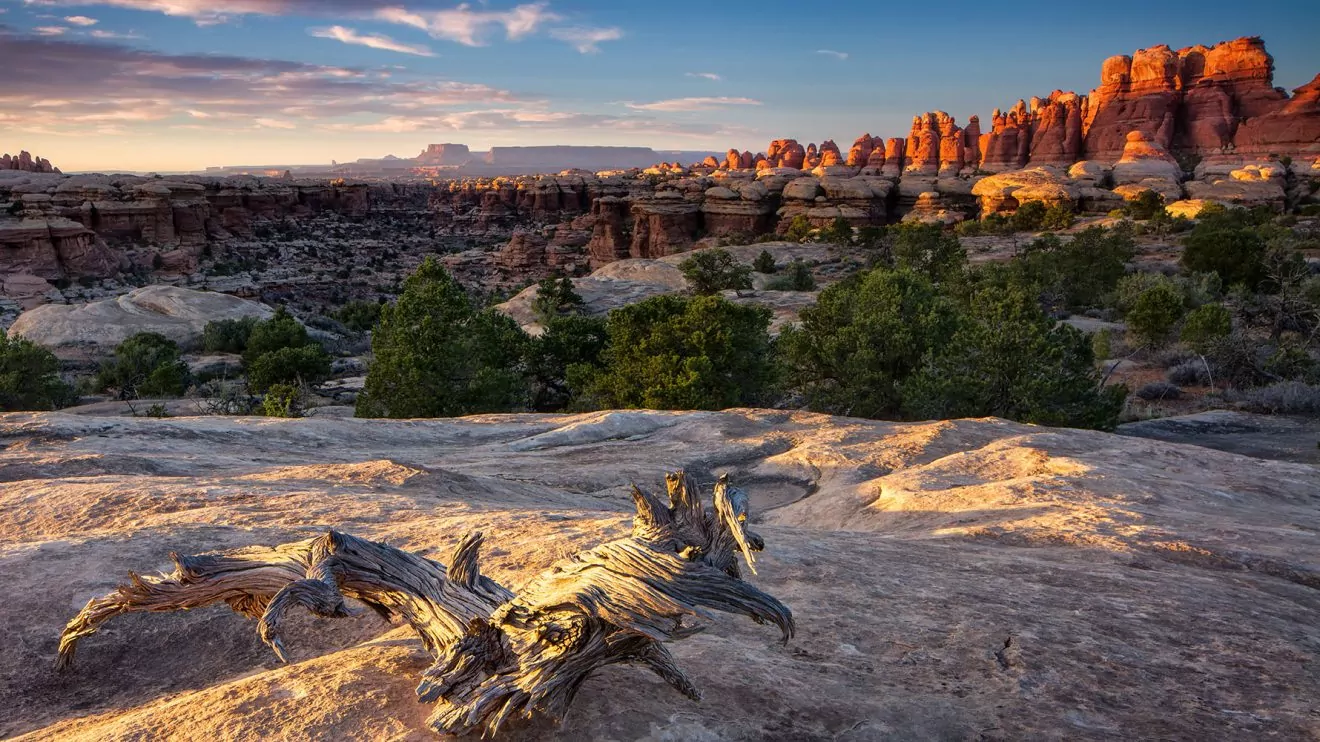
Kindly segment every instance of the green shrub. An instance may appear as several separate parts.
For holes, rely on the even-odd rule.
[[[261,355],[245,368],[248,383],[253,392],[262,393],[277,385],[314,385],[322,383],[331,376],[331,358],[320,345],[312,344],[297,347],[285,347]]]
[[[768,329],[771,312],[767,307],[736,305],[717,296],[686,297],[663,295],[612,311],[607,319],[608,345],[602,357],[603,367],[587,379],[580,404],[602,408],[717,409],[760,403],[772,379],[771,344]]]
[[[1185,313],[1184,296],[1171,282],[1157,284],[1145,290],[1137,297],[1125,318],[1129,331],[1141,342],[1156,347],[1162,346],[1177,323]]]
[[[73,388],[59,376],[60,362],[50,351],[22,337],[9,337],[0,331],[0,410],[5,412],[31,410],[38,411],[59,409],[76,403],[77,396]]]
[[[852,244],[854,236],[854,230],[849,221],[845,218],[841,216],[834,219],[830,227],[822,231],[820,238],[821,241],[826,243],[847,246]]]
[[[1207,216],[1208,207],[1203,209],[1196,225],[1184,239],[1184,249],[1181,260],[1183,266],[1194,272],[1216,272],[1226,286],[1241,283],[1254,291],[1265,277],[1264,260],[1268,245],[1260,231],[1251,221],[1251,215],[1239,209],[1216,211]]]
[[[609,341],[605,318],[568,315],[550,318],[545,324],[544,333],[531,340],[527,348],[526,362],[531,385],[530,405],[534,410],[546,412],[563,410],[570,405],[574,388],[582,389],[582,377],[591,375],[601,364],[601,357]]]
[[[1144,190],[1134,199],[1127,202],[1122,210],[1123,215],[1129,218],[1139,220],[1149,220],[1165,212],[1165,200],[1161,195],[1152,190]]]
[[[204,328],[202,346],[204,351],[209,352],[232,353],[242,353],[245,349],[249,338],[258,321],[256,317],[249,316],[244,318],[219,320],[208,322]]]
[[[281,383],[272,385],[267,389],[263,398],[259,414],[268,417],[291,418],[302,417],[305,403],[304,393],[301,387],[294,385]]]
[[[252,329],[242,355],[245,366],[249,365],[262,355],[285,348],[297,348],[316,343],[309,336],[305,327],[289,314],[285,308],[280,307],[271,318],[257,323]]]
[[[793,260],[787,268],[785,274],[768,283],[765,287],[769,290],[794,291],[813,291],[816,286],[815,280],[808,266],[800,260]]]
[[[752,289],[751,268],[738,262],[726,249],[711,249],[695,253],[681,262],[678,267],[684,276],[691,292],[700,295],[708,295],[731,289]]]
[[[1205,353],[1214,342],[1229,335],[1232,330],[1231,312],[1221,304],[1206,304],[1190,312],[1185,319],[1180,334],[1181,340],[1199,353]]]
[[[968,317],[948,341],[933,346],[918,371],[902,384],[903,407],[907,415],[924,419],[994,416],[1038,424],[1111,430],[1117,423],[1127,391],[1121,386],[1101,388],[1090,339],[1078,329],[1052,321],[1026,292],[1006,292],[983,292],[973,299]]]
[[[346,304],[333,314],[333,317],[350,330],[361,333],[372,330],[380,316],[381,306],[380,302],[353,301]]]
[[[816,411],[873,418],[897,415],[901,408],[900,386],[921,364],[925,355],[951,338],[960,316],[955,302],[939,294],[929,279],[910,270],[878,269],[855,275],[822,291],[816,304],[802,311],[800,325],[786,328],[779,338],[779,348],[790,386],[803,394],[809,407]]]
[[[570,315],[580,311],[584,303],[582,297],[576,292],[571,277],[548,277],[539,282],[532,304],[532,310],[538,321],[544,324],[554,317]]]
[[[1048,210],[1045,204],[1040,201],[1029,201],[1019,205],[1018,209],[1009,218],[1009,222],[1013,231],[1036,231],[1041,229],[1043,221]]]
[[[1040,229],[1055,231],[1068,229],[1073,225],[1075,218],[1071,207],[1065,203],[1060,203],[1050,206],[1043,215],[1040,224]]]
[[[119,399],[129,400],[144,397],[180,397],[187,388],[189,380],[188,368],[181,359],[178,344],[158,333],[142,332],[128,337],[116,347],[113,359],[104,363],[96,376],[97,389],[113,391]]]
[[[762,250],[754,261],[753,265],[753,269],[757,272],[765,274],[774,274],[777,269],[776,263],[774,257],[766,250]]]
[[[528,391],[522,359],[528,338],[511,318],[491,310],[477,311],[460,284],[431,256],[405,282],[396,304],[384,307],[372,339],[373,361],[369,368],[364,391],[358,398],[356,410],[359,417],[441,417],[525,409]]]
[[[804,214],[799,214],[792,219],[785,233],[786,240],[800,243],[807,242],[811,236],[814,230],[808,218]]]
[[[896,268],[908,269],[923,275],[938,283],[956,280],[960,277],[967,264],[966,252],[956,236],[945,232],[941,225],[928,225],[906,222],[890,229],[893,237],[892,254]]]
[[[1026,245],[1019,256],[1008,267],[1009,275],[1005,277],[1009,282],[1023,287],[1034,286],[1042,303],[1051,311],[1063,309],[1076,310],[1100,305],[1104,297],[1114,290],[1124,276],[1126,265],[1136,253],[1135,242],[1127,230],[1092,227],[1082,231],[1066,242],[1054,235],[1046,235]]]
[[[1106,328],[1098,331],[1091,336],[1093,356],[1098,360],[1106,360],[1113,357],[1113,334],[1111,330]]]

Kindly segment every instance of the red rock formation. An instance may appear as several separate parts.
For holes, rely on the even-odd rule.
[[[13,157],[7,153],[0,157],[0,170],[14,170],[39,173],[60,173],[59,169],[54,167],[46,158],[34,158],[28,151],[20,151],[19,155]]]
[[[868,165],[868,161],[878,142],[867,132],[853,142],[846,160],[847,165],[853,167],[862,167]],[[879,140],[882,156],[883,154],[883,140]]]
[[[653,198],[635,200],[632,205],[633,233],[628,255],[633,258],[657,258],[691,249],[701,226],[700,203],[686,200],[671,191],[657,193]]]
[[[739,161],[739,169],[752,169],[755,165],[755,156],[749,151],[744,151],[740,154]]]
[[[956,176],[963,168],[965,164],[965,144],[963,136],[963,130],[957,126],[952,116],[942,111],[937,111],[933,113],[938,135],[938,173],[942,176]]]
[[[721,163],[713,156],[708,156],[700,163],[702,167],[717,169],[720,167]]]
[[[1085,121],[1084,158],[1113,162],[1121,157],[1126,135],[1133,130],[1141,131],[1152,140],[1166,147],[1172,146],[1176,115],[1180,98],[1178,87],[1179,55],[1163,45],[1139,51],[1131,57],[1112,57],[1103,64],[1101,86],[1093,91],[1089,97]]]
[[[806,150],[794,139],[773,140],[765,153],[771,167],[782,167],[802,170],[806,156]]]
[[[1082,106],[1084,98],[1071,92],[1066,93],[1056,90],[1045,101],[1033,97],[1029,139],[1029,165],[1053,165],[1067,167],[1081,159],[1083,139],[1083,119]]]
[[[723,168],[730,170],[736,170],[740,168],[741,164],[741,153],[736,149],[730,149],[727,153],[726,158],[723,164]]]
[[[1246,120],[1238,128],[1234,137],[1234,144],[1238,153],[1264,155],[1275,154],[1306,158],[1313,161],[1320,160],[1320,73],[1312,81],[1294,90],[1294,97],[1277,111]]]
[[[885,160],[882,173],[888,176],[899,176],[904,168],[905,150],[905,140],[901,138],[888,138],[885,144]]]
[[[1006,114],[997,109],[993,112],[991,131],[982,135],[979,147],[981,151],[981,169],[991,172],[1002,172],[1020,169],[1026,166],[1030,152],[1030,121],[1025,101],[1019,100],[1017,104]]]
[[[981,161],[980,139],[981,135],[979,116],[974,115],[969,118],[967,126],[963,130],[964,147],[966,164],[974,168],[979,168]]]
[[[590,259],[590,265],[594,269],[628,256],[629,245],[625,227],[625,219],[630,205],[626,199],[613,196],[605,196],[595,200],[592,205],[591,213],[595,220],[593,226],[592,236],[587,246]]]
[[[832,140],[825,140],[820,146],[819,153],[820,157],[819,166],[824,167],[838,166],[844,164],[844,159],[836,143]]]
[[[940,159],[939,136],[935,113],[929,113],[913,117],[911,132],[906,142],[904,173],[935,175],[938,171]]]
[[[814,168],[820,164],[820,155],[815,144],[811,143],[807,146],[802,167],[805,169],[810,169]]]

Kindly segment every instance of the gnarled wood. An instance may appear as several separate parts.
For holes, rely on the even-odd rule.
[[[334,531],[317,538],[266,549],[250,549],[230,554],[183,557],[172,554],[176,569],[169,575],[131,576],[129,583],[90,603],[67,625],[61,638],[57,668],[71,667],[77,642],[117,615],[132,612],[182,610],[225,602],[239,613],[259,619],[258,634],[282,660],[286,658],[279,628],[287,611],[300,606],[322,617],[341,617],[353,614],[345,598],[358,600],[388,618],[401,618],[412,626],[435,659],[416,688],[419,700],[437,705],[429,722],[437,732],[459,734],[475,730],[491,735],[509,718],[530,718],[539,712],[560,721],[582,683],[598,668],[617,663],[642,664],[687,697],[698,700],[701,693],[662,643],[700,632],[712,611],[736,613],[779,627],[786,642],[795,631],[791,612],[785,605],[740,578],[739,555],[754,572],[754,552],[764,549],[764,540],[747,528],[749,498],[723,478],[714,486],[712,510],[706,509],[690,479],[680,471],[667,476],[668,503],[635,487],[632,492],[636,509],[631,536],[601,545],[558,562],[515,593],[479,573],[478,557],[483,536],[470,533],[458,546],[448,566],[387,545]]]

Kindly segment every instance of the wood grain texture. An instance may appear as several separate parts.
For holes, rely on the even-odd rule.
[[[689,477],[677,471],[666,476],[667,501],[633,487],[635,511],[631,535],[560,560],[516,593],[479,573],[480,532],[467,535],[457,546],[448,566],[387,545],[335,531],[311,540],[217,555],[172,556],[176,568],[169,575],[143,576],[130,573],[128,583],[90,603],[65,626],[56,667],[70,669],[78,641],[121,613],[184,610],[225,602],[238,613],[258,619],[258,635],[284,661],[286,657],[279,627],[290,610],[299,606],[323,618],[354,615],[346,598],[359,601],[387,618],[407,621],[434,659],[416,689],[420,701],[435,704],[430,726],[441,734],[494,733],[509,719],[531,719],[538,713],[561,721],[583,682],[599,667],[627,662],[645,667],[688,698],[700,700],[700,692],[663,643],[697,634],[714,611],[738,614],[779,627],[785,642],[795,633],[791,609],[741,578],[740,557],[754,573],[754,553],[765,548],[763,539],[747,527],[749,497],[722,477],[713,488],[713,508],[707,508]]]

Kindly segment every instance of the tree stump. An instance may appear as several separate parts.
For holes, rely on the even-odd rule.
[[[258,634],[283,662],[286,658],[279,627],[286,613],[298,605],[323,618],[351,616],[345,597],[360,601],[388,619],[401,618],[415,630],[434,660],[417,685],[418,700],[436,705],[428,723],[439,733],[492,735],[510,718],[530,719],[538,712],[560,722],[582,683],[598,668],[617,663],[642,664],[687,697],[699,701],[700,691],[678,666],[664,643],[703,631],[711,610],[740,614],[780,627],[784,643],[794,634],[791,609],[741,578],[740,555],[751,571],[765,541],[747,527],[748,496],[721,477],[713,489],[713,508],[707,510],[689,477],[678,471],[666,476],[668,503],[633,486],[635,513],[631,535],[571,556],[551,566],[516,593],[479,573],[478,555],[484,537],[470,533],[458,545],[448,566],[409,552],[333,530],[313,540],[215,555],[171,556],[176,566],[170,575],[142,576],[130,573],[128,583],[91,602],[67,624],[60,641],[57,669],[71,668],[78,641],[118,614],[192,609],[223,602],[240,614],[258,619]]]

